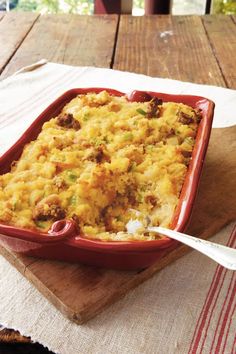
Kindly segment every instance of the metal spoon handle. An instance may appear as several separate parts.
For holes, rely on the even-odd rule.
[[[156,232],[160,234],[164,235],[181,242],[199,251],[215,261],[226,268],[232,270],[236,270],[236,249],[231,248],[218,244],[181,233],[176,231],[167,229],[160,227],[148,227],[147,230],[151,232]]]

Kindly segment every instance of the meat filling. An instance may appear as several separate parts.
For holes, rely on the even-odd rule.
[[[71,129],[79,130],[81,127],[79,121],[75,120],[72,114],[68,113],[69,114],[63,114],[59,115],[57,119],[57,123],[59,126]]]
[[[161,109],[160,111],[160,106],[161,106],[163,102],[162,100],[155,97],[149,102],[147,109],[147,112],[146,117],[149,118],[158,118],[160,115]]]
[[[52,195],[50,196],[45,198],[38,203],[35,207],[33,211],[33,219],[36,221],[46,221],[50,220],[55,221],[60,220],[65,218],[66,214],[65,210],[59,205],[60,201],[57,195]]]
[[[189,115],[183,112],[181,112],[179,113],[179,117],[178,121],[181,123],[185,125],[189,125],[189,124],[194,122],[194,119]]]

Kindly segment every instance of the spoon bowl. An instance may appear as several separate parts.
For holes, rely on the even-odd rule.
[[[140,220],[136,219],[137,220],[131,220],[126,224],[126,228],[129,234],[134,234],[140,230],[147,232],[153,232],[158,234],[163,235],[187,245],[207,256],[226,268],[232,270],[236,270],[236,249],[235,249],[205,240],[172,230],[161,227],[145,226]],[[148,225],[150,221],[149,218],[145,218]]]

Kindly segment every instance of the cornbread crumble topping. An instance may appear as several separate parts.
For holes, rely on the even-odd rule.
[[[66,105],[58,117],[52,118],[43,125],[42,130],[37,139],[26,145],[20,159],[12,164],[12,168],[10,172],[0,176],[0,222],[22,228],[35,229],[45,233],[57,219],[73,219],[78,225],[84,237],[103,240],[151,240],[158,236],[150,234],[127,235],[125,225],[134,216],[136,210],[144,216],[149,216],[153,225],[169,227],[181,192],[194,145],[201,113],[193,108],[180,103],[164,102],[154,97],[148,102],[129,102],[125,96],[119,97],[110,95],[106,90],[98,93],[79,95]]]

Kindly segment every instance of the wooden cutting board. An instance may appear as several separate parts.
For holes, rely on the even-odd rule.
[[[179,246],[174,250],[168,253],[160,260],[147,269],[138,272],[132,271],[117,271],[90,267],[78,264],[72,264],[61,262],[38,259],[27,257],[14,253],[3,247],[0,248],[1,254],[14,266],[58,309],[68,318],[80,324],[95,316],[105,308],[123,296],[132,288],[149,278],[156,272],[186,254],[190,249],[185,246]],[[197,197],[189,226],[185,232],[203,238],[209,238],[231,221],[236,220],[236,195],[235,191],[236,181],[236,126],[228,128],[213,129]]]

